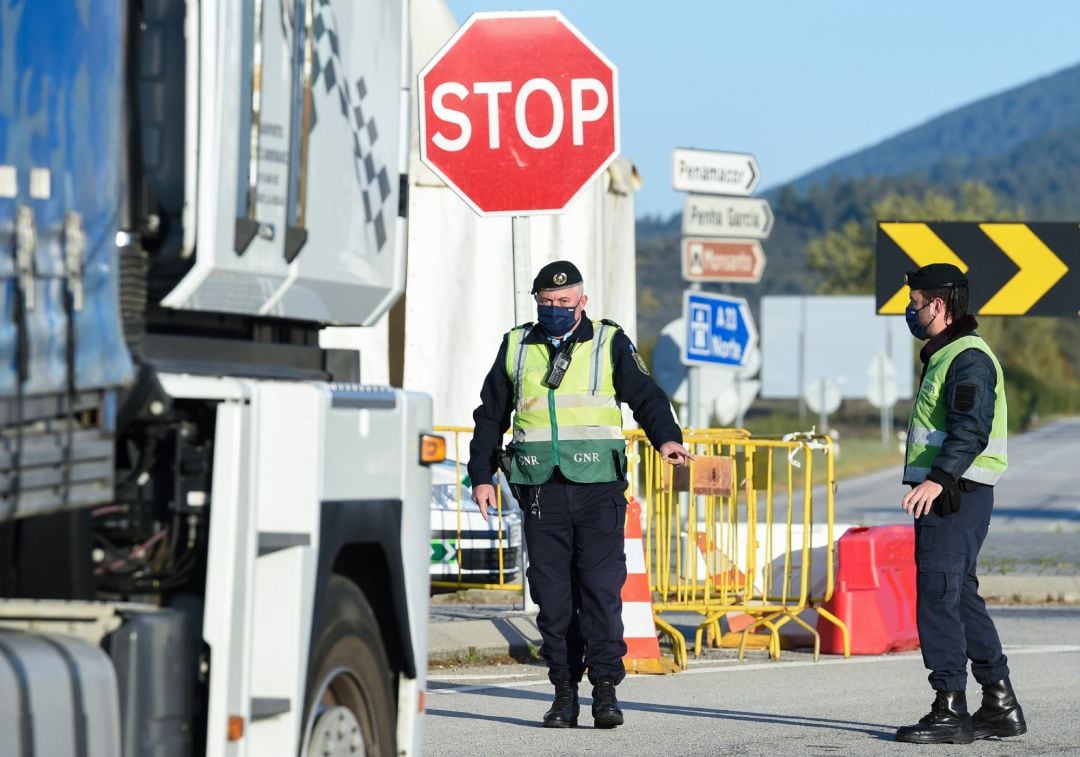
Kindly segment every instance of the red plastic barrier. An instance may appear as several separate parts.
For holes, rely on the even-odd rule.
[[[832,599],[823,606],[845,622],[850,632],[851,653],[869,655],[917,649],[919,644],[916,620],[916,571],[914,559],[914,527],[905,525],[851,528],[838,541],[838,564],[837,583]],[[821,637],[821,652],[843,654],[842,636],[837,626],[820,617],[816,627]]]

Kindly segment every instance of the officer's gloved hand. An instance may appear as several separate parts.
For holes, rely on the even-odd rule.
[[[934,467],[927,476],[927,479],[939,484],[943,488],[942,492],[933,503],[939,514],[943,516],[953,515],[961,510],[961,491],[958,481],[940,468]]]

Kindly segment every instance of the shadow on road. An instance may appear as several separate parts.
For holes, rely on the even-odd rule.
[[[543,726],[539,717],[533,720],[491,715],[477,714],[427,708],[426,715],[461,719],[473,719],[511,724],[525,727],[542,728]]]
[[[670,705],[628,701],[620,699],[620,707],[627,712],[637,711],[689,717],[739,721],[773,725],[798,726],[823,730],[838,730],[865,734],[878,740],[894,741],[896,725],[831,719],[810,716],[752,712],[694,706]],[[536,701],[546,704],[550,703],[551,695],[545,692],[495,687],[461,692],[474,695]],[[540,727],[540,711],[535,720],[526,720],[490,714],[490,709],[484,713],[470,713],[428,709],[428,714],[449,717],[501,722],[532,727]],[[583,696],[581,701],[583,723],[588,721],[591,699]],[[586,683],[582,689],[588,690]]]

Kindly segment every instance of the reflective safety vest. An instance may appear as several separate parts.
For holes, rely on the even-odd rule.
[[[1007,408],[1003,375],[999,362],[981,337],[973,334],[956,340],[937,351],[930,358],[909,423],[904,482],[919,483],[926,479],[946,437],[946,419],[948,411],[943,393],[945,379],[952,360],[963,351],[974,348],[990,357],[996,371],[995,400],[994,416],[987,446],[960,477],[983,484],[995,485],[1007,468]]]
[[[505,369],[514,386],[516,400],[510,449],[510,482],[536,486],[549,480],[556,465],[567,479],[580,483],[598,483],[619,480],[625,473],[625,439],[622,429],[622,415],[614,388],[612,346],[617,327],[608,323],[592,321],[594,331],[592,340],[572,343],[571,362],[559,387],[554,390],[545,384],[552,363],[547,343],[528,344],[525,340],[533,325],[515,327],[508,335]]]

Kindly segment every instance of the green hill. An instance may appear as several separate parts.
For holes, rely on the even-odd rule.
[[[835,176],[845,180],[865,177],[902,176],[921,171],[933,171],[941,163],[992,158],[1012,152],[1048,133],[1070,128],[1080,123],[1080,66],[1074,66],[956,109],[870,147],[858,151],[810,172],[791,183],[800,194],[815,186],[822,185]]]
[[[921,195],[929,188],[957,197],[965,181],[977,181],[991,188],[1005,207],[1019,207],[1028,220],[1080,220],[1080,65],[959,108],[865,150],[860,150],[767,193],[777,221],[765,245],[767,264],[761,285],[708,285],[707,289],[746,296],[754,305],[761,295],[814,292],[821,280],[807,267],[807,246],[810,240],[842,227],[847,221],[867,222],[871,204],[892,193]],[[642,218],[637,222],[638,338],[646,344],[664,324],[680,315],[683,283],[678,265],[681,219],[679,213],[668,219]]]

